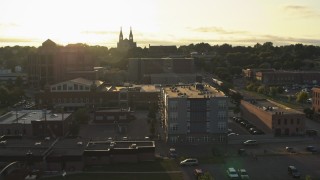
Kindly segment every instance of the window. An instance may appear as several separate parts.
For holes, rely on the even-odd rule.
[[[74,90],[78,90],[78,84],[74,84]]]
[[[55,91],[56,89],[56,87],[52,87],[52,89],[50,90]]]
[[[73,90],[73,87],[72,86],[68,86],[68,90]]]
[[[177,111],[177,107],[178,103],[177,101],[169,101],[169,111],[172,112],[176,112]]]
[[[300,119],[297,119],[297,124],[300,124]]]
[[[83,86],[81,84],[79,87],[80,90],[83,90]]]
[[[226,122],[218,122],[218,129],[221,130],[225,130],[226,128]]]
[[[218,118],[221,119],[225,119],[226,117],[226,112],[224,111],[219,111],[218,114]]]
[[[63,90],[67,90],[67,84],[63,84]]]
[[[57,88],[57,90],[61,90],[61,86],[59,85]]]
[[[218,107],[221,108],[226,108],[227,106],[227,102],[225,100],[222,100],[218,101]]]
[[[225,140],[225,136],[224,135],[220,135],[219,137],[219,141],[222,142],[226,141]]]
[[[190,136],[187,138],[189,142],[194,142],[195,140],[195,138],[191,136]]]
[[[281,123],[281,119],[278,119],[278,125],[282,124]]]
[[[172,137],[170,137],[170,141],[173,143],[176,143],[178,141],[178,137],[174,136]]]
[[[175,112],[171,112],[169,115],[169,120],[170,122],[174,122],[178,121],[178,114]]]
[[[85,86],[85,90],[89,90],[89,87],[87,86]]]
[[[287,125],[287,119],[284,119],[284,124]]]
[[[174,132],[178,131],[178,124],[176,123],[170,123],[170,127],[169,125],[171,131]]]
[[[203,136],[204,142],[209,142],[209,137],[208,136],[204,136],[204,138]]]

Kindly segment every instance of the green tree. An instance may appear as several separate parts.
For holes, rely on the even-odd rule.
[[[306,100],[308,99],[308,93],[306,92],[302,92],[302,91],[297,94],[296,102],[302,103],[307,101]]]
[[[270,87],[269,90],[269,95],[273,97],[277,95],[276,94],[278,93],[278,88],[276,87]]]
[[[267,91],[265,86],[263,85],[262,85],[258,87],[257,92],[261,94],[266,94]]]
[[[197,177],[199,178],[196,179],[201,180],[214,180],[214,179],[210,173],[208,172],[206,172],[202,175]]]
[[[306,108],[305,108],[303,112],[304,112],[306,117],[310,119],[313,119],[314,109]]]

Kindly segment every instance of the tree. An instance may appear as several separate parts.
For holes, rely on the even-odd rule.
[[[312,119],[313,118],[314,110],[315,109],[305,108],[303,112],[304,112],[307,118]]]
[[[214,179],[210,173],[209,172],[205,172],[205,173],[197,178],[199,180],[214,180]]]
[[[278,93],[278,88],[276,87],[270,87],[269,90],[269,95],[273,97],[277,95],[276,94]]]
[[[296,100],[296,102],[302,103],[306,101],[308,98],[308,94],[309,93],[305,92],[302,91],[298,93]]]
[[[77,110],[74,114],[74,118],[77,123],[82,124],[87,124],[89,120],[89,113],[87,109],[85,108],[81,108]]]

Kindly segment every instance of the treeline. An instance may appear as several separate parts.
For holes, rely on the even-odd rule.
[[[197,52],[195,59],[195,64],[198,70],[203,70],[211,73],[215,73],[218,77],[224,80],[231,80],[236,75],[240,74],[242,68],[270,68],[288,70],[319,70],[320,52],[320,46],[298,44],[282,46],[274,46],[272,42],[267,42],[262,44],[257,44],[253,46],[233,46],[229,44],[215,45],[212,46],[207,43],[192,44],[178,47],[175,55],[187,57],[190,57],[192,52]],[[138,47],[127,52],[120,52],[115,48],[109,48],[102,46],[91,46],[79,43],[74,45],[80,45],[88,49],[99,66],[106,66],[115,67],[121,69],[126,69],[128,64],[128,58],[133,57],[149,57],[150,55],[147,47],[143,48]],[[4,47],[0,48],[0,61],[1,67],[13,69],[17,64],[25,68],[28,54],[37,50],[35,47],[27,47],[15,46],[13,47]]]

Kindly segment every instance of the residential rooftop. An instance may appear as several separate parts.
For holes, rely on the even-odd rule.
[[[226,95],[221,91],[220,91],[213,87],[209,85],[203,85],[203,89],[202,87],[197,89],[196,86],[197,85],[179,85],[177,86],[165,87],[164,90],[165,92],[170,98],[175,97],[195,98],[204,98],[219,97],[223,97]],[[198,84],[201,85],[203,84]]]

